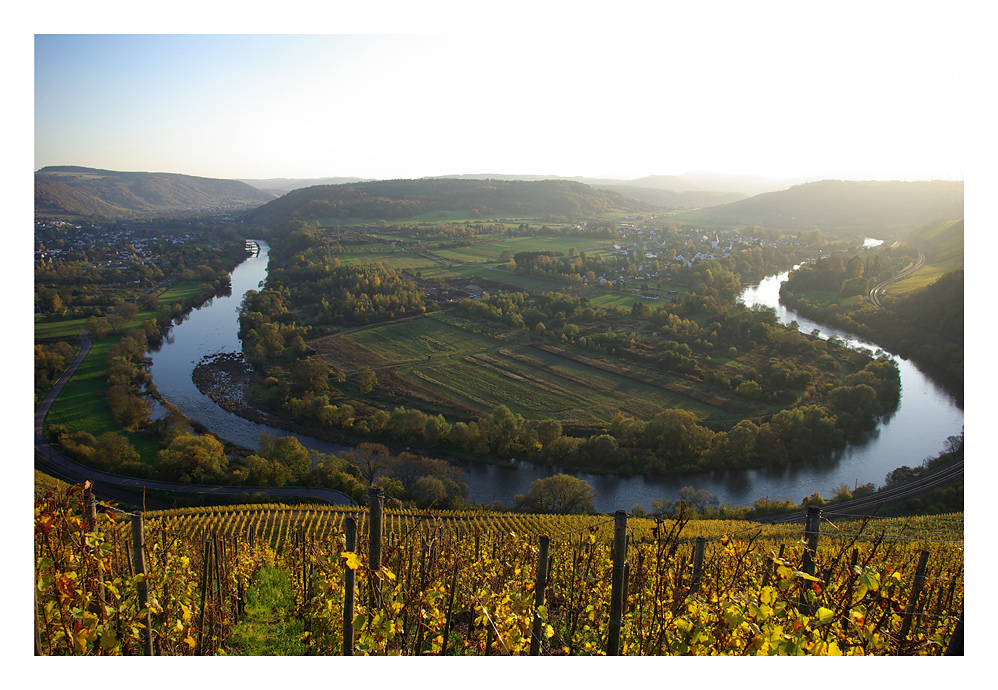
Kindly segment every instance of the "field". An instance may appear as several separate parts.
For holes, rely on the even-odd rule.
[[[616,362],[612,363],[568,355],[527,335],[472,321],[453,314],[440,312],[420,318],[369,328],[313,341],[312,346],[323,356],[348,374],[364,367],[376,368],[382,385],[404,404],[407,397],[429,405],[428,411],[454,415],[485,415],[500,403],[529,419],[557,419],[564,424],[588,427],[606,424],[617,412],[647,420],[666,408],[688,409],[702,419],[724,416],[723,400],[697,400],[693,391],[687,391],[674,376],[648,372]]]
[[[152,437],[145,434],[126,432],[114,419],[104,400],[106,388],[105,369],[108,352],[121,339],[121,335],[108,335],[101,340],[92,342],[91,350],[76,372],[53,403],[47,416],[47,423],[64,425],[71,431],[85,430],[96,438],[107,431],[126,435],[144,462],[152,463],[161,446]],[[86,319],[71,320],[35,325],[35,340],[55,337],[76,341],[78,333],[86,327]],[[159,306],[169,305],[196,295],[200,289],[197,283],[183,283],[165,290],[159,297]],[[156,316],[152,310],[141,310],[135,318],[123,327],[122,331],[141,326],[143,322]]]
[[[547,250],[559,252],[567,257],[572,247],[580,253],[606,248],[608,243],[607,239],[580,237],[530,237],[526,238],[512,238],[499,241],[489,241],[452,249],[435,249],[434,254],[462,263],[498,262],[505,251],[513,255],[519,252],[533,252]]]
[[[964,267],[964,224],[962,220],[931,224],[920,229],[910,241],[923,248],[927,258],[927,263],[910,277],[888,287],[888,293],[895,296],[900,296],[928,286],[944,274]]]
[[[371,244],[357,244],[347,245],[342,253],[336,254],[345,265],[358,265],[370,263],[383,263],[390,268],[406,271],[415,272],[439,266],[440,262],[400,248],[394,248],[388,243],[375,243]]]
[[[103,512],[91,526],[75,511],[79,488],[37,496],[35,529],[36,653],[52,655],[206,655],[239,652],[227,644],[231,630],[246,613],[247,594],[261,573],[286,572],[288,612],[274,627],[301,624],[303,653],[310,655],[942,655],[956,636],[964,601],[963,514],[902,520],[822,522],[808,537],[799,526],[769,526],[744,522],[657,521],[616,516],[563,516],[478,512],[415,512],[384,509],[376,497],[373,510],[302,506],[250,506],[128,514]]]

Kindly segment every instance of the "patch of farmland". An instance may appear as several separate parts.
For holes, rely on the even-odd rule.
[[[537,376],[560,381],[566,386],[573,386],[584,391],[586,407],[601,410],[601,419],[610,420],[617,411],[647,420],[667,408],[687,409],[703,419],[718,412],[680,392],[589,366],[582,362],[556,357],[546,360],[520,353],[508,353],[524,367],[532,367],[539,371]]]
[[[680,407],[688,409],[702,417],[730,414],[736,406],[741,410],[741,405],[734,401],[700,390],[694,385],[684,382],[672,375],[639,370],[624,365],[575,354],[556,346],[542,344],[532,346],[547,353],[585,366],[597,371],[601,371],[662,390],[687,399],[688,403],[670,405],[670,407]]]
[[[309,345],[322,357],[339,368],[347,371],[369,367],[380,367],[392,364],[392,362],[376,352],[344,335],[330,335],[310,341]]]
[[[473,363],[469,365],[454,360],[445,365],[422,367],[412,373],[431,386],[437,386],[447,391],[449,395],[459,400],[463,398],[485,413],[502,404],[530,419],[539,413],[558,416],[572,407],[560,396],[537,389],[528,382],[514,381],[500,373]]]
[[[357,265],[377,263],[383,263],[391,268],[414,271],[419,270],[437,265],[433,259],[425,257],[410,251],[404,251],[400,248],[392,248],[390,244],[372,243],[373,244],[349,245],[337,257],[346,265]]]
[[[476,352],[492,346],[491,340],[483,334],[461,326],[471,325],[457,321],[453,323],[438,318],[420,317],[408,321],[392,323],[355,331],[347,336],[386,358],[392,363],[401,364],[426,360],[434,355],[443,356],[469,351]]]
[[[491,252],[476,251],[474,247],[460,247],[462,248],[444,249],[435,249],[434,254],[444,259],[459,263],[480,263],[497,260],[499,254]]]
[[[424,408],[428,407],[441,410],[449,414],[456,413],[462,416],[469,417],[479,414],[480,410],[476,407],[471,407],[460,402],[429,387],[418,384],[404,377],[395,368],[385,368],[378,371],[378,388],[387,392],[400,399],[400,403],[404,405],[406,400],[415,401],[417,407]]]

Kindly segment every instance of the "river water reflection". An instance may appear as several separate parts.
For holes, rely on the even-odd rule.
[[[650,509],[654,500],[674,500],[684,485],[708,490],[723,503],[750,505],[758,498],[802,500],[816,491],[828,498],[837,486],[873,483],[880,486],[888,472],[902,465],[914,466],[942,451],[947,437],[961,433],[965,413],[950,396],[910,362],[898,358],[903,393],[898,411],[879,426],[866,443],[852,445],[830,457],[816,458],[783,467],[650,477],[638,476],[624,477],[571,473],[589,482],[600,493],[595,502],[598,511],[630,510],[636,503]],[[220,297],[192,313],[180,324],[175,326],[159,351],[152,353],[152,376],[159,391],[186,415],[201,422],[218,435],[250,448],[256,448],[261,431],[288,436],[288,432],[250,422],[226,411],[198,391],[191,379],[192,370],[204,355],[238,351],[238,308],[247,289],[258,289],[265,279],[269,246],[261,240],[259,254],[248,259],[232,272],[232,296]],[[536,467],[522,462],[511,468],[472,463],[464,465],[472,503],[501,501],[510,507],[516,494],[527,492],[531,481],[560,472],[557,468]],[[779,286],[789,275],[783,272],[746,289],[741,299],[748,305],[774,308],[781,323],[797,322],[802,332],[818,331],[823,338],[834,336],[853,347],[878,348],[803,318],[779,304]],[[325,453],[341,451],[344,447],[296,434],[305,446]]]

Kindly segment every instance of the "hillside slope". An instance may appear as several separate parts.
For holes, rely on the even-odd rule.
[[[765,193],[740,201],[684,214],[685,219],[707,223],[754,224],[785,229],[836,228],[906,228],[938,220],[954,220],[964,218],[964,184],[959,181],[849,181],[827,180],[795,186],[783,191]]]
[[[610,192],[597,190],[581,183],[559,180],[525,181],[457,179],[410,179],[334,185],[320,185],[293,191],[245,215],[245,221],[275,227],[290,219],[346,219],[350,218],[395,220],[415,217],[429,212],[458,211],[483,217],[506,216],[527,217],[549,215],[559,215],[571,218],[584,218],[614,210],[637,212],[655,211],[654,206]]]
[[[239,181],[197,177],[170,173],[124,172],[103,170],[73,166],[49,166],[35,172],[35,215],[103,216],[109,218],[126,218],[198,210],[204,211],[232,209],[263,204],[274,198],[274,194],[263,192]]]

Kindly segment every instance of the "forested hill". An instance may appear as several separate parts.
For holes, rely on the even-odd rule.
[[[120,172],[73,166],[49,166],[35,172],[35,215],[60,215],[117,218],[133,218],[167,213],[232,210],[265,203],[274,198],[274,194],[261,191],[240,181],[197,177],[172,173]]]
[[[849,181],[828,180],[794,186],[786,190],[761,194],[744,200],[687,213],[686,218],[703,222],[731,223],[736,225],[753,224],[788,229],[876,227],[885,228],[906,228],[938,220],[956,220],[964,217],[964,185],[962,181]]]
[[[551,215],[580,219],[613,210],[636,212],[655,211],[655,206],[606,191],[598,190],[581,183],[562,180],[525,181],[458,179],[412,179],[315,186],[293,191],[245,215],[245,221],[275,228],[289,219],[375,219],[396,220],[415,217],[430,212],[461,212],[485,218],[499,216],[532,217]]]

